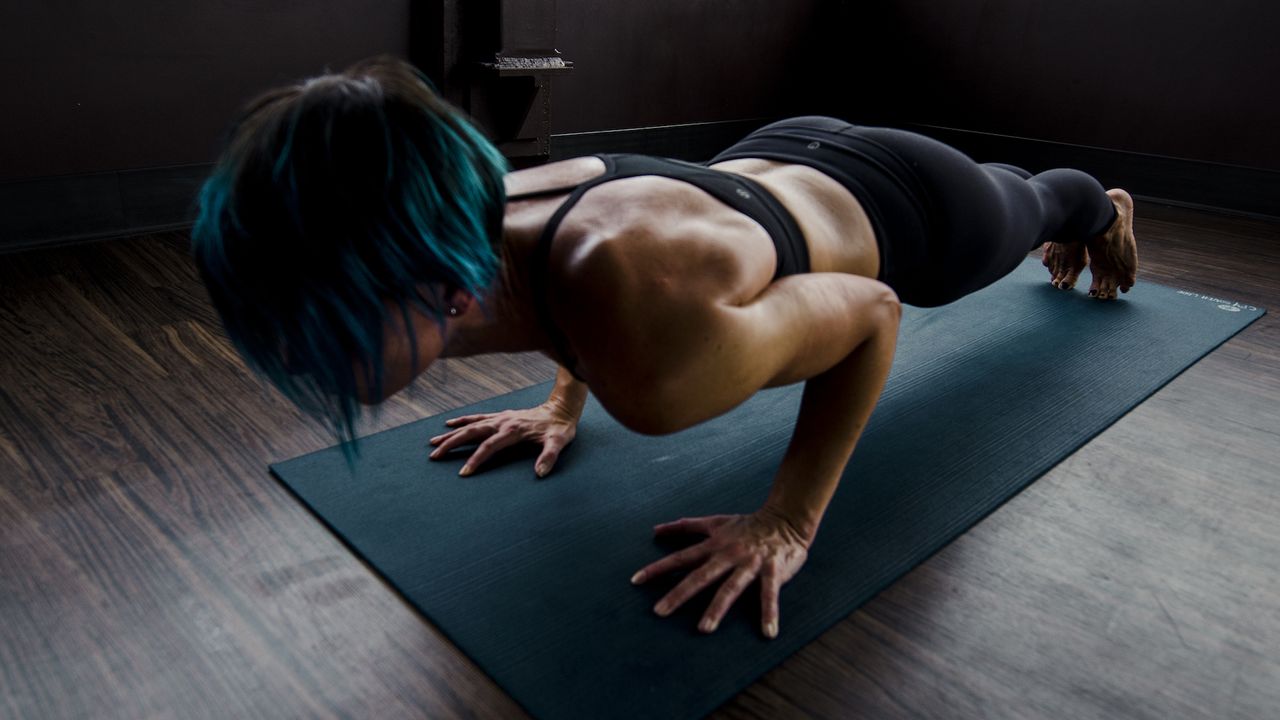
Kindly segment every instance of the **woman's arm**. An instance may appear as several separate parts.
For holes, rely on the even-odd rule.
[[[766,506],[780,514],[808,541],[812,540],[855,446],[872,413],[889,373],[896,345],[900,305],[893,303],[876,306],[877,321],[872,324],[872,332],[849,354],[834,366],[806,382],[797,421],[790,444],[777,474]]]
[[[890,288],[873,280],[850,275],[814,274],[785,278],[740,313],[730,312],[717,330],[707,335],[725,343],[737,335],[732,354],[712,353],[712,361],[692,371],[703,374],[701,392],[688,391],[679,423],[699,421],[733,406],[758,389],[808,379],[792,439],[765,505],[752,515],[688,518],[657,526],[654,532],[691,531],[708,535],[707,540],[648,565],[632,579],[638,583],[679,567],[698,566],[654,607],[664,617],[711,584],[728,575],[699,624],[704,633],[713,631],[729,607],[755,578],[761,579],[762,629],[769,638],[778,632],[778,596],[780,587],[800,569],[827,506],[887,378],[895,349],[901,307]],[[717,383],[715,377],[725,377],[749,384]]]

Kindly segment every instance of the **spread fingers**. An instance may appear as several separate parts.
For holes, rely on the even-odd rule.
[[[688,575],[674,588],[669,592],[654,606],[654,610],[658,615],[666,617],[680,607],[687,601],[731,569],[734,564],[730,561],[718,558],[711,558],[703,565]]]
[[[727,611],[749,585],[756,576],[758,563],[738,567],[728,579],[722,584],[699,624],[699,630],[705,633],[710,633],[715,631]]]

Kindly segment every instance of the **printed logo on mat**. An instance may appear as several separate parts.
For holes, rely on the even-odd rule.
[[[1188,291],[1180,290],[1176,294],[1216,303],[1218,308],[1225,311],[1232,312],[1250,311],[1255,312],[1259,309],[1254,306],[1235,302]]]

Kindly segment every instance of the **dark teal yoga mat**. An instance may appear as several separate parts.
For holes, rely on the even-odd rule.
[[[462,479],[455,475],[462,461],[428,462],[428,438],[442,432],[445,417],[537,404],[550,386],[541,385],[369,436],[353,476],[335,447],[270,466],[273,473],[531,714],[540,718],[694,718],[714,709],[988,513],[1264,312],[1246,304],[1141,283],[1118,302],[1102,303],[1051,288],[1040,263],[1029,259],[1012,276],[949,307],[905,310],[893,374],[827,513],[805,568],[781,592],[781,637],[769,642],[759,635],[757,587],[750,588],[713,635],[703,636],[694,628],[711,595],[706,593],[666,620],[650,610],[670,582],[633,587],[631,573],[672,549],[654,542],[652,525],[684,516],[751,511],[761,504],[791,434],[802,385],[765,391],[720,418],[671,436],[645,437],[620,428],[593,400],[588,403],[577,437],[550,478],[536,479],[529,458]]]

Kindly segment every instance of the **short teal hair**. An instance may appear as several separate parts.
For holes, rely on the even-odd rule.
[[[392,306],[399,310],[417,366],[416,339],[408,312],[412,305],[442,323],[446,296],[456,288],[480,297],[497,279],[505,197],[503,177],[510,167],[492,143],[457,110],[441,99],[423,73],[397,58],[381,56],[359,62],[340,73],[327,74],[265,93],[249,103],[228,129],[220,159],[199,192],[197,220],[192,232],[192,256],[229,337],[250,368],[267,379],[301,410],[325,423],[340,442],[348,464],[360,455],[354,427],[360,413],[355,364],[373,397],[382,397],[384,336]]]

